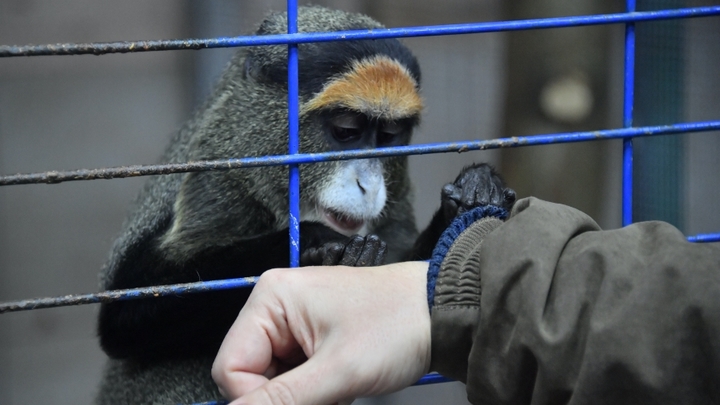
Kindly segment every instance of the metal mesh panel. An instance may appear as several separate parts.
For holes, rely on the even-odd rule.
[[[676,0],[639,3],[640,12],[635,12],[635,0],[628,0],[626,13],[422,27],[395,28],[382,30],[329,33],[296,34],[294,23],[297,7],[296,2],[289,0],[288,7],[291,24],[287,35],[177,40],[159,40],[124,42],[17,46],[0,45],[0,57],[82,54],[99,54],[279,44],[289,44],[289,93],[291,142],[288,155],[198,162],[170,165],[147,165],[0,176],[0,186],[128,177],[209,170],[241,170],[246,167],[274,165],[288,165],[293,173],[298,164],[365,157],[453,152],[611,139],[625,139],[623,194],[626,202],[623,206],[625,224],[632,222],[632,210],[635,206],[636,219],[664,219],[681,227],[683,175],[683,155],[682,137],[673,134],[715,131],[720,130],[720,121],[716,115],[708,121],[683,123],[683,111],[680,94],[683,90],[683,63],[677,55],[682,51],[682,18],[720,16],[720,6],[688,8],[672,10],[666,8],[680,6]],[[356,39],[446,35],[605,24],[626,23],[625,111],[623,128],[477,141],[427,144],[367,151],[332,152],[312,155],[297,153],[297,129],[298,117],[296,44],[304,42],[350,40]],[[0,303],[0,313],[61,306],[144,298],[166,294],[192,293],[209,289],[237,288],[253,285],[254,278],[161,287],[55,297]],[[297,175],[290,174],[289,185],[291,197],[291,240],[297,240],[299,211]],[[690,241],[705,242],[720,240],[720,234],[689,236]],[[419,383],[447,381],[440,376],[428,376]],[[290,248],[297,264],[298,245]],[[635,172],[633,176],[633,157],[636,161]],[[658,11],[642,12],[651,8]]]

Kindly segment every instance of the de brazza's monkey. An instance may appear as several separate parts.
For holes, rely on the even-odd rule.
[[[102,279],[104,289],[118,289],[258,275],[270,268],[287,266],[289,260],[287,168],[281,166],[158,176],[148,181],[114,246]],[[418,235],[412,209],[406,157],[393,157],[301,165],[301,264],[374,265],[406,259],[428,259],[441,232],[459,212],[483,203],[511,207],[516,196],[486,164],[465,168],[456,181],[443,189],[440,208],[424,233]],[[110,358],[96,402],[100,404],[191,403],[220,397],[209,375],[212,359],[250,291],[233,290],[102,304],[98,327],[102,347]],[[422,107],[419,65],[411,52],[396,39],[299,44],[301,113],[300,120],[300,151],[305,153],[402,145],[408,144],[414,127],[418,124]],[[287,46],[270,46],[241,49],[227,68],[213,94],[171,142],[163,161],[172,163],[222,158],[284,154],[287,149]],[[298,30],[305,32],[382,28],[380,24],[366,16],[315,7],[302,7],[299,11]],[[286,33],[286,13],[271,14],[260,26],[257,35]]]

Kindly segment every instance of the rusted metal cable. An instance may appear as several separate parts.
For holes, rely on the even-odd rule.
[[[362,150],[336,151],[332,152],[238,158],[170,164],[138,165],[105,168],[6,175],[0,176],[0,186],[43,183],[50,184],[72,181],[121,178],[191,172],[237,169],[255,167],[313,163],[325,161],[394,156],[455,152],[459,153],[476,150],[485,150],[501,148],[598,140],[710,131],[720,130],[720,120],[669,125],[627,128],[593,131],[577,132],[471,141],[443,143],[435,143]]]

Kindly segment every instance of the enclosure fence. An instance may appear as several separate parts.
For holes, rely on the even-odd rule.
[[[22,46],[0,45],[0,57],[121,53],[271,45],[288,45],[288,81],[289,143],[288,154],[189,162],[178,164],[143,165],[8,175],[0,175],[0,186],[45,183],[51,184],[69,181],[120,178],[177,173],[242,169],[252,167],[284,165],[289,166],[289,181],[290,267],[299,266],[300,243],[299,165],[317,162],[367,158],[481,150],[623,138],[622,226],[632,223],[633,138],[720,130],[720,119],[711,121],[676,123],[670,125],[633,127],[635,71],[635,24],[639,22],[716,16],[720,15],[720,6],[715,6],[636,12],[636,0],[627,0],[625,13],[521,20],[335,32],[297,33],[297,0],[287,0],[288,33],[279,35],[225,37],[204,39],[156,40],[95,43],[34,45]],[[373,149],[318,153],[299,153],[299,118],[298,43],[466,34],[595,25],[625,24],[624,91],[623,127],[614,129],[446,143],[437,143]],[[235,279],[201,282],[32,299],[0,303],[0,314],[34,309],[176,295],[254,286],[257,276]],[[688,236],[690,242],[720,242],[720,233]],[[432,373],[422,378],[417,385],[450,380]]]

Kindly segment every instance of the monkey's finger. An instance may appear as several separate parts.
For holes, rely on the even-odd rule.
[[[448,183],[443,186],[441,193],[441,199],[444,200],[449,199],[458,201],[461,197],[461,189],[454,184]]]
[[[462,188],[462,194],[460,200],[460,205],[465,208],[469,209],[476,206],[476,202],[480,196],[478,193],[486,186],[480,177],[477,172],[473,172],[464,177],[465,181]]]
[[[481,194],[478,200],[479,205],[489,205],[502,206],[502,192],[495,182],[492,178],[488,178],[487,186],[483,189]]]
[[[364,245],[356,263],[357,267],[373,266],[377,260],[377,256],[383,254],[384,250],[380,248],[385,244],[377,235],[368,235],[365,239]]]
[[[355,266],[359,258],[366,240],[362,236],[356,235],[351,238],[349,242],[346,246],[344,251],[343,256],[339,264],[349,266]]]
[[[325,253],[323,257],[322,265],[337,265],[340,263],[344,249],[343,245],[339,243],[329,243],[324,246]]]
[[[457,215],[458,211],[458,203],[461,198],[461,189],[457,187],[452,183],[448,183],[442,188],[441,195],[441,207],[445,220],[449,223]]]
[[[497,175],[493,175],[493,182],[495,186],[495,192],[494,197],[496,200],[495,205],[502,207],[504,207],[505,201],[505,190],[503,181]]]
[[[320,249],[316,248],[308,248],[301,254],[300,261],[301,266],[307,266],[318,265],[322,263],[322,255]]]
[[[503,190],[504,202],[502,206],[507,210],[511,210],[516,200],[516,193],[513,189],[509,188],[506,188]]]
[[[374,256],[374,260],[371,266],[380,266],[385,264],[386,257],[387,255],[387,245],[384,241],[380,241],[380,244]]]

